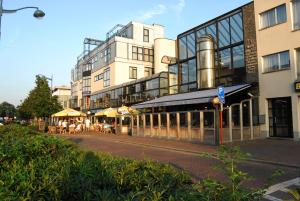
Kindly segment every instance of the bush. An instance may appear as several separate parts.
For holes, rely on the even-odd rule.
[[[91,200],[105,200],[109,201],[120,200],[197,200],[201,199],[201,193],[194,189],[190,178],[187,174],[180,172],[169,166],[149,161],[136,161],[113,156],[106,154],[98,154],[91,152],[87,152],[79,151],[73,143],[67,141],[56,137],[40,134],[27,127],[14,125],[0,127],[0,200]]]

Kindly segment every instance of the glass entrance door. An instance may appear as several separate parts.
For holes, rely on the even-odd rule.
[[[270,99],[268,100],[269,114],[269,123],[270,137],[282,137],[291,138],[293,137],[292,118],[291,104],[291,100],[290,96],[285,98],[278,98]]]

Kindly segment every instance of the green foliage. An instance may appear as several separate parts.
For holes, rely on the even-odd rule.
[[[296,189],[292,190],[291,189],[288,191],[291,196],[293,196],[294,199],[292,200],[286,200],[289,201],[300,201],[300,189]]]
[[[217,169],[221,170],[228,179],[228,181],[223,183],[210,179],[203,180],[197,187],[199,192],[202,192],[203,196],[203,200],[212,201],[220,201],[218,200],[227,201],[249,201],[247,200],[255,201],[261,200],[265,190],[259,189],[247,189],[242,186],[245,182],[251,179],[247,173],[241,171],[237,168],[237,164],[247,159],[251,155],[241,152],[240,147],[221,146],[216,153],[204,153],[200,156],[217,159],[220,163],[217,167]]]
[[[35,117],[48,117],[52,114],[62,110],[62,107],[58,101],[57,96],[52,96],[50,86],[49,88],[48,82],[46,78],[41,76],[36,76],[36,82],[35,80],[36,85],[34,89],[30,91],[29,95],[28,96],[22,103],[18,108],[19,110],[20,117],[24,119],[29,119]]]
[[[16,110],[15,106],[7,102],[2,102],[0,105],[0,117],[9,117],[13,118],[16,114]]]
[[[0,200],[8,201],[13,200],[78,200],[82,201],[87,200],[128,201],[153,200],[157,201],[162,200],[176,201],[181,200],[201,200],[201,193],[194,189],[190,178],[187,174],[180,172],[169,166],[149,161],[137,161],[116,157],[106,154],[96,154],[92,152],[82,152],[77,149],[74,144],[60,138],[40,134],[27,127],[23,127],[14,125],[0,127]]]

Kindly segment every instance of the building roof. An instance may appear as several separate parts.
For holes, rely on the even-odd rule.
[[[209,89],[205,90],[186,93],[165,96],[148,101],[131,106],[138,109],[154,107],[167,106],[183,105],[192,104],[208,103],[212,101],[213,98],[217,96],[218,93],[216,88],[212,89]],[[243,84],[241,85],[237,85],[228,87],[224,87],[225,95],[226,96],[236,93],[240,91],[251,87],[251,85],[249,84]]]

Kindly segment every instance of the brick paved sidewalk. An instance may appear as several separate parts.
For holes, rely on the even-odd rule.
[[[241,149],[243,151],[251,154],[251,159],[257,162],[267,163],[282,166],[288,166],[300,169],[300,141],[287,140],[277,139],[259,139],[261,140],[246,141],[240,142],[236,142],[229,144],[225,144],[228,146],[239,146]],[[151,137],[143,137],[123,135],[106,134],[90,133],[92,132],[83,134],[84,135],[98,135],[103,140],[113,140],[117,142],[132,144],[144,145],[159,148],[164,148],[187,152],[195,153],[208,152],[213,152],[217,150],[217,146],[206,145],[194,142],[173,140]]]

